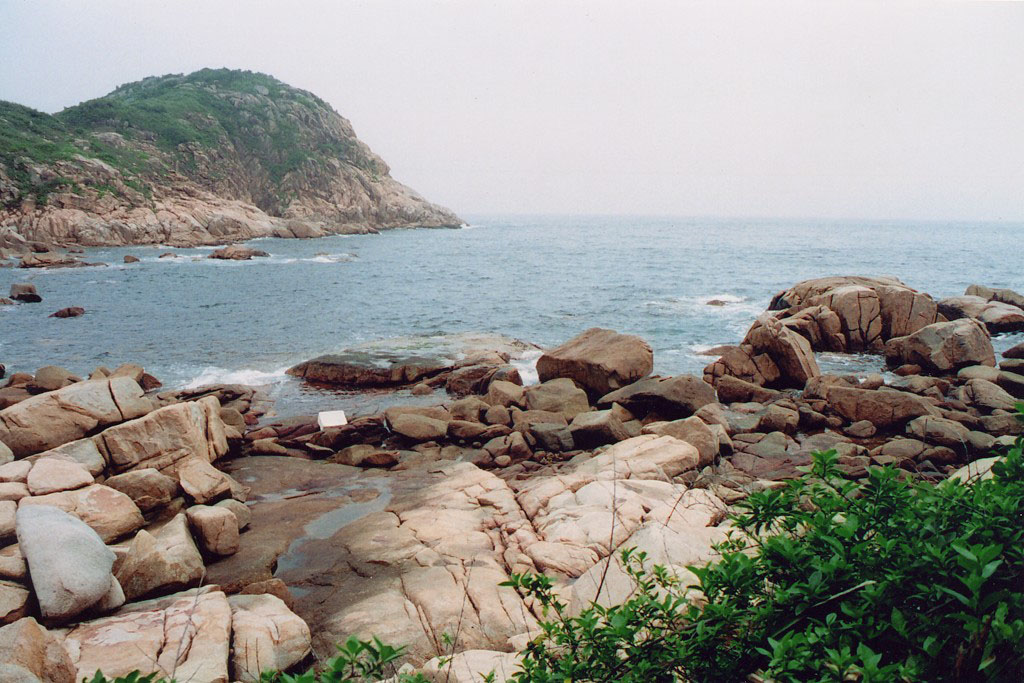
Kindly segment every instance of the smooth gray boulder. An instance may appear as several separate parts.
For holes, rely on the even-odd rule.
[[[113,608],[124,602],[124,596],[112,573],[115,555],[92,528],[80,520],[56,507],[44,505],[22,506],[16,515],[16,532],[20,548],[25,558],[43,619],[58,621],[68,620],[94,607]]]

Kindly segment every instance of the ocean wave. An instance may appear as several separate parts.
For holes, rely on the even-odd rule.
[[[750,300],[749,298],[727,293],[716,293],[707,295],[672,297],[644,302],[644,307],[657,315],[700,314],[723,315],[727,316],[742,315],[758,315],[765,309],[765,305],[760,302]]]
[[[205,386],[219,384],[239,384],[253,386],[259,386],[278,383],[287,377],[286,372],[287,366],[275,370],[267,371],[249,368],[233,370],[212,366],[207,366],[197,375],[183,385],[182,389],[194,389]]]
[[[540,383],[539,376],[537,370],[537,362],[543,353],[542,349],[526,350],[519,357],[510,359],[509,363],[518,370],[523,382],[525,386],[535,385]]]

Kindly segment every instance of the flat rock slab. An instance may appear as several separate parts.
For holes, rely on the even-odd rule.
[[[510,573],[545,570],[565,589],[572,591],[577,580],[642,529],[661,524],[675,538],[687,538],[686,562],[710,557],[711,545],[725,533],[715,525],[725,506],[705,490],[690,491],[670,478],[697,466],[699,455],[694,446],[670,437],[642,436],[621,442],[598,455],[588,454],[519,481],[506,481],[467,462],[440,461],[425,468],[388,472],[275,456],[242,458],[225,464],[230,474],[250,489],[251,524],[238,553],[208,566],[207,580],[231,590],[275,578],[285,581],[295,597],[294,611],[309,624],[317,654],[330,655],[336,642],[352,634],[407,645],[409,662],[421,663],[448,650],[444,636],[458,634],[456,649],[509,650],[508,638],[536,629],[536,617],[515,591],[498,586]]]
[[[333,354],[323,355],[292,367],[287,372],[310,382],[350,387],[396,387],[414,384],[452,370],[469,359],[478,356],[500,362],[499,354],[509,357],[518,357],[535,347],[524,342],[498,335],[471,333],[464,334],[397,338],[382,340],[365,344]]]

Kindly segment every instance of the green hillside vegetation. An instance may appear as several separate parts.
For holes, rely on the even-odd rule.
[[[35,176],[23,161],[38,165],[73,160],[77,155],[104,160],[143,190],[174,169],[195,180],[201,180],[195,152],[212,151],[217,159],[227,157],[261,169],[271,183],[278,184],[307,162],[320,167],[335,159],[376,175],[388,172],[376,158],[367,154],[352,136],[330,126],[330,118],[336,115],[328,104],[311,93],[295,89],[267,75],[247,71],[205,69],[192,74],[154,77],[121,86],[109,94],[50,115],[15,103],[0,102],[0,165],[17,186],[21,196],[36,195],[37,202],[44,202],[46,194],[67,183],[56,177],[45,181]],[[111,144],[96,135],[109,131],[123,136],[124,144]]]

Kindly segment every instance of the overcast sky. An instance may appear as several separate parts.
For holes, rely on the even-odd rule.
[[[0,97],[53,112],[146,76],[225,66],[263,71],[321,96],[354,123],[357,133],[392,166],[393,176],[458,212],[593,213],[1024,220],[1024,3],[780,2],[739,3],[510,1],[214,2],[0,0]]]

